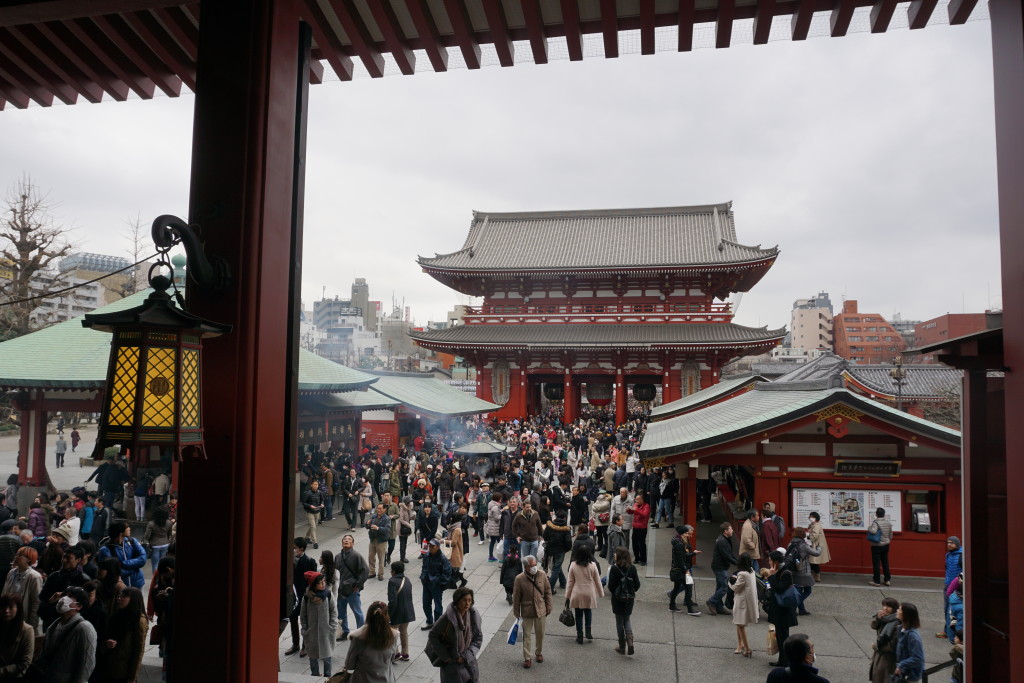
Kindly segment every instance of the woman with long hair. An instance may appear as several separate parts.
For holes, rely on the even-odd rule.
[[[393,664],[399,654],[399,640],[398,633],[391,625],[388,604],[377,600],[368,607],[364,625],[351,633],[349,637],[350,643],[344,666],[346,670],[353,672],[349,683],[396,683]]]
[[[921,624],[917,607],[911,603],[903,602],[897,612],[897,617],[901,626],[898,637],[896,651],[896,664],[895,675],[902,675],[907,683],[918,683],[922,679],[924,664],[924,651],[923,642],[919,631]]]
[[[575,610],[577,636],[576,640],[578,644],[582,644],[585,636],[588,641],[593,641],[591,629],[593,609],[597,606],[598,598],[603,597],[604,592],[599,571],[591,553],[589,546],[583,545],[576,552],[574,561],[570,567],[565,595],[568,606]]]
[[[117,594],[116,607],[108,621],[104,640],[98,643],[98,653],[96,669],[89,680],[100,683],[126,683],[136,680],[144,650],[147,643],[148,619],[145,613],[142,593],[138,588],[130,587],[122,590]]]
[[[432,665],[440,669],[440,683],[479,683],[481,679],[477,658],[483,643],[482,618],[474,606],[474,590],[464,587],[455,590],[452,600],[441,617],[434,624],[430,631],[425,651]]]
[[[153,510],[152,519],[147,524],[142,543],[150,546],[149,552],[153,573],[157,572],[160,560],[167,555],[171,540],[173,524],[170,519],[170,510],[165,506],[160,506]]]
[[[97,579],[101,584],[97,592],[97,599],[109,615],[114,612],[119,595],[126,586],[122,580],[120,562],[114,557],[106,557],[97,561],[98,568]]]
[[[737,648],[733,653],[751,657],[752,653],[747,637],[746,626],[757,623],[759,614],[756,579],[752,566],[752,559],[748,553],[742,553],[738,559],[736,574],[730,580],[730,587],[734,594],[733,623],[736,627],[737,641]]]
[[[359,499],[359,524],[360,528],[365,528],[365,523],[366,515],[374,509],[373,502],[374,493],[372,484],[366,478],[360,478]]]
[[[35,633],[33,627],[25,622],[21,597],[4,593],[0,598],[0,681],[19,680],[32,662],[34,653]]]
[[[501,525],[503,494],[498,492],[491,494],[490,501],[487,506],[486,520],[484,524],[484,531],[490,540],[488,562],[497,562],[498,560],[494,556],[494,548],[498,541],[501,540]]]
[[[608,590],[611,596],[612,611],[615,617],[618,646],[615,651],[620,654],[634,655],[633,635],[630,618],[634,606],[635,596],[640,587],[640,581],[628,549],[623,546],[615,549],[612,565],[609,570],[608,584]]]
[[[39,572],[34,569],[32,565],[36,564],[38,557],[37,550],[28,546],[23,546],[17,550],[3,587],[3,594],[16,597],[22,602],[21,619],[34,629],[38,627],[39,623],[38,611],[43,580]]]
[[[324,575],[317,572],[310,571],[303,574],[309,585],[301,600],[300,613],[301,634],[304,648],[310,659],[311,674],[320,676],[319,663],[323,662],[323,674],[327,677],[331,677],[332,657],[338,621],[337,604],[331,591],[327,588]]]
[[[337,605],[339,583],[340,585],[340,571],[336,568],[335,557],[332,551],[324,550],[321,554],[319,562],[321,568],[320,572],[324,577],[326,586],[333,596]]]

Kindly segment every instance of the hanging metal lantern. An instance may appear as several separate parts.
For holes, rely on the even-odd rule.
[[[109,446],[122,445],[136,458],[140,447],[155,446],[173,449],[175,457],[205,456],[201,415],[201,359],[202,339],[229,333],[232,326],[204,320],[183,310],[184,301],[172,279],[155,273],[162,266],[174,271],[167,257],[171,247],[184,241],[190,264],[203,261],[198,270],[200,276],[216,271],[220,282],[225,282],[224,273],[206,260],[191,229],[182,220],[169,216],[162,216],[153,223],[153,234],[160,256],[149,272],[149,282],[153,291],[139,307],[102,314],[85,314],[82,324],[86,327],[113,334],[104,402],[94,458]],[[168,291],[171,287],[182,308],[177,307]],[[213,288],[216,284],[208,279],[205,284]],[[197,273],[190,269],[189,275],[196,277]]]
[[[611,383],[592,383],[588,382],[586,385],[586,394],[587,402],[595,406],[605,406],[611,404],[613,393],[613,388]]]
[[[642,402],[649,402],[654,400],[656,396],[657,390],[655,384],[645,383],[643,384],[636,384],[633,386],[632,393],[635,400]]]
[[[564,386],[560,383],[545,383],[543,390],[545,398],[551,401],[560,401],[564,399]]]

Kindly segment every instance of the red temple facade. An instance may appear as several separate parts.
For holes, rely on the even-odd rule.
[[[734,311],[726,300],[731,294],[748,291],[763,277],[778,256],[778,249],[738,243],[731,203],[713,205],[646,209],[508,213],[475,212],[467,240],[459,251],[418,260],[425,273],[461,293],[483,297],[483,304],[468,309],[462,324],[444,330],[414,331],[410,336],[423,347],[460,356],[477,368],[477,397],[501,405],[497,418],[524,417],[541,409],[542,396],[564,400],[564,421],[576,419],[584,396],[593,406],[614,403],[617,422],[626,420],[627,395],[631,388],[639,400],[652,400],[660,391],[662,403],[675,400],[718,382],[720,368],[735,357],[764,352],[781,342],[785,331],[746,327],[732,323]]]

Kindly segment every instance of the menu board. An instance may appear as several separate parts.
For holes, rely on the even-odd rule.
[[[894,531],[902,531],[902,493],[897,490],[798,488],[793,490],[793,518],[791,522],[793,526],[806,524],[810,512],[817,512],[821,517],[822,527],[827,530],[857,530],[866,531],[875,517],[875,510],[880,507],[886,510],[886,517],[891,521]]]

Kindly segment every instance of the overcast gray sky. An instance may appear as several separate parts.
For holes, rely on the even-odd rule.
[[[606,59],[432,73],[328,83],[311,87],[303,298],[307,307],[322,294],[347,296],[353,277],[367,277],[374,299],[406,301],[418,323],[442,318],[459,297],[418,270],[415,257],[460,249],[472,212],[673,206],[733,200],[740,242],[781,246],[781,256],[764,280],[742,299],[737,322],[754,325],[786,326],[792,301],[822,291],[860,301],[860,309],[924,320],[947,312],[974,311],[1000,305],[990,30],[986,19],[960,26],[789,42]],[[82,250],[125,255],[127,221],[139,214],[146,225],[159,213],[186,215],[193,96],[179,98],[0,111],[0,187],[7,189],[25,172],[57,202],[56,220],[73,225]]]

